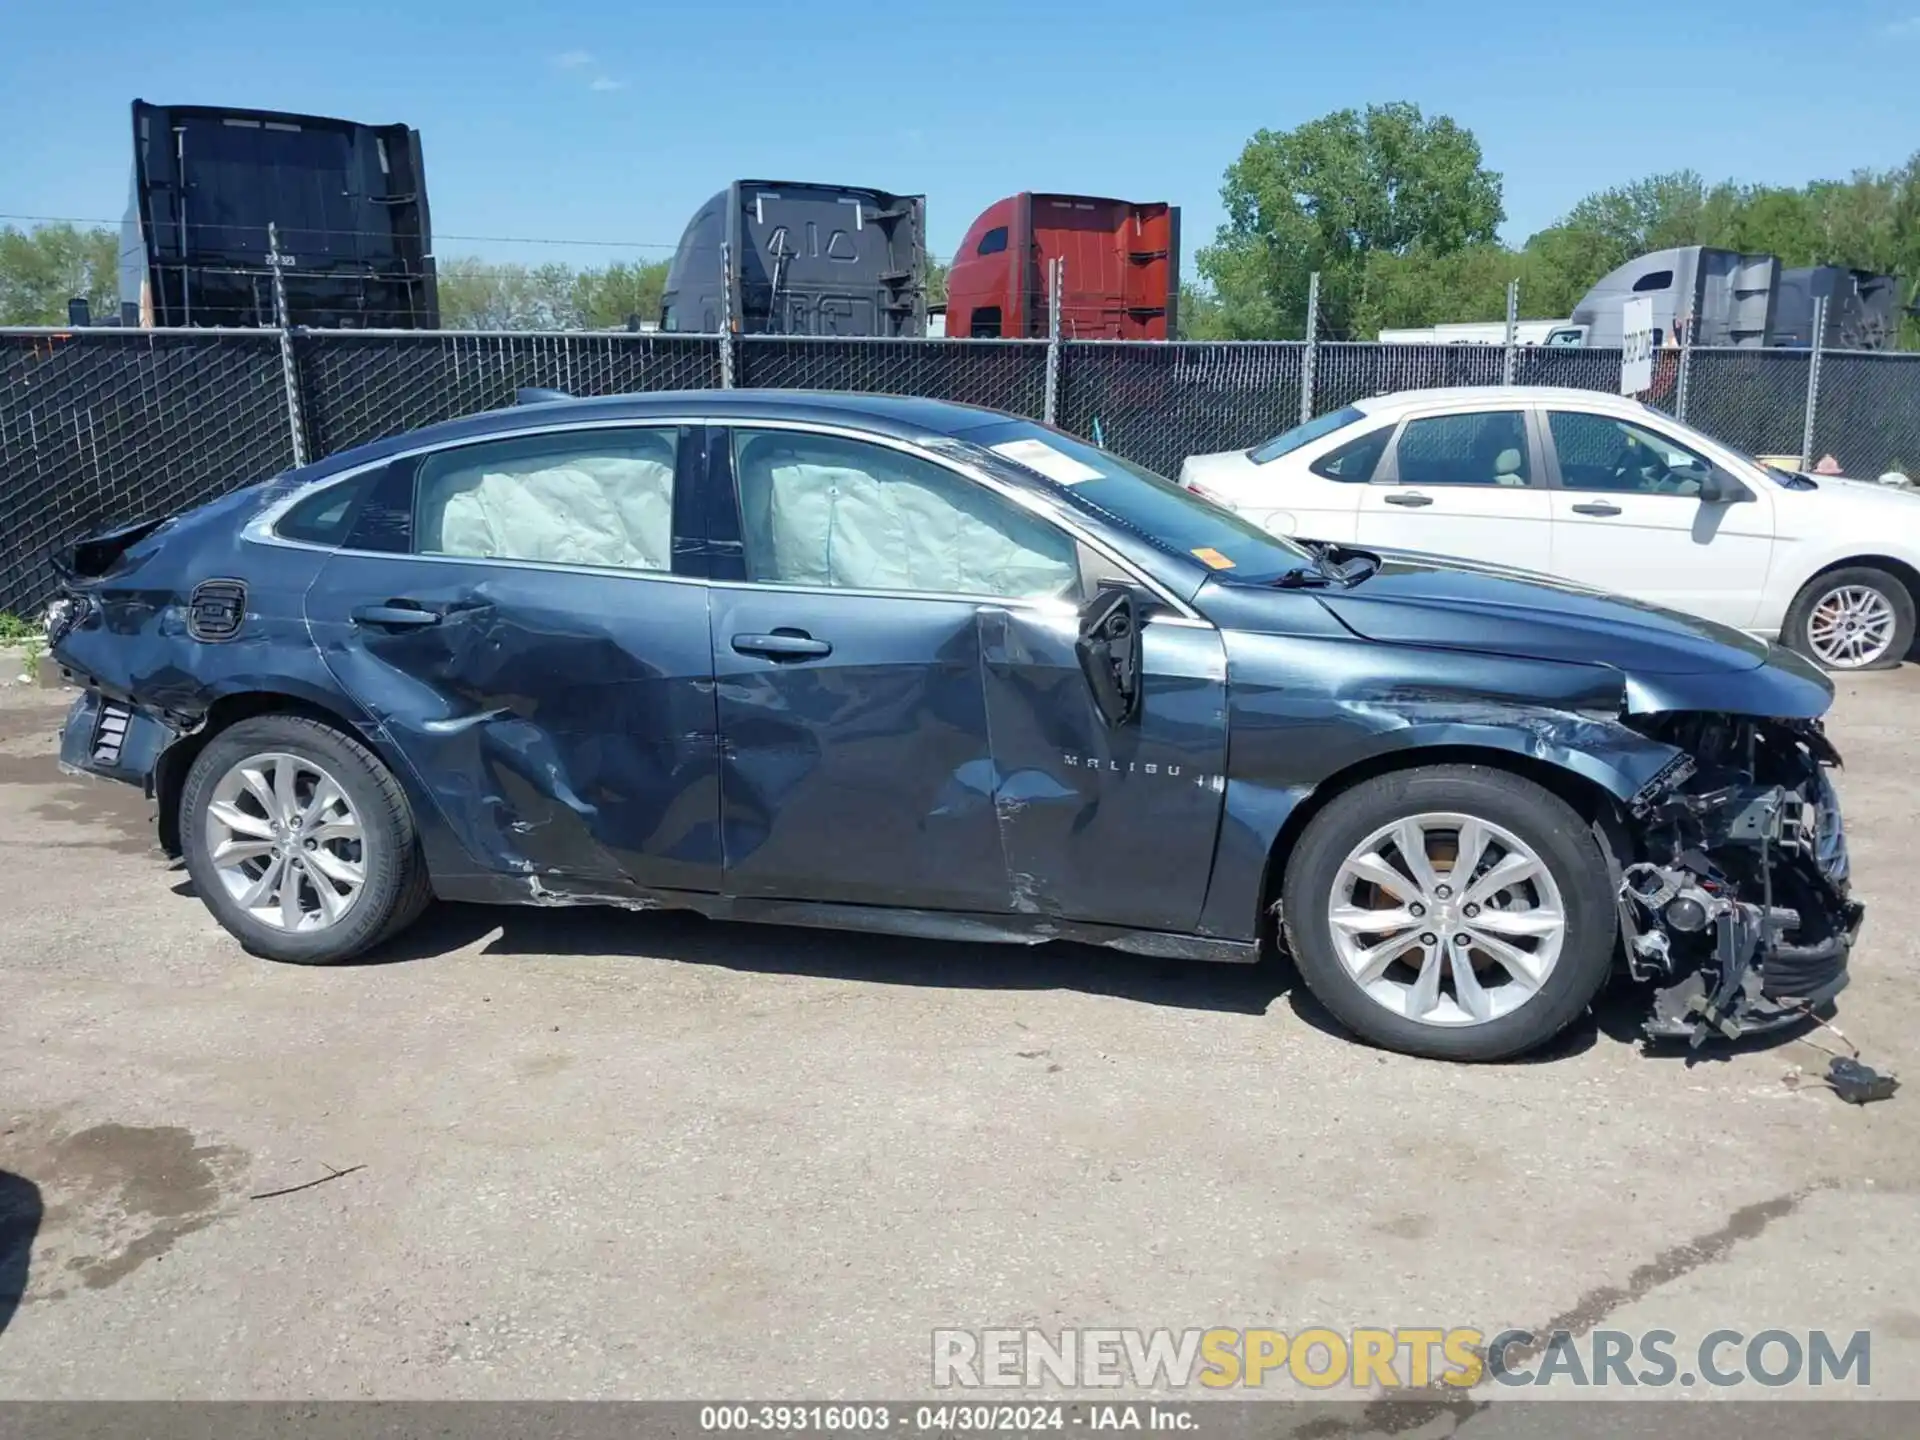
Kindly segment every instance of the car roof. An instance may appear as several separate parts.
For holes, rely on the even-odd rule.
[[[1354,407],[1369,415],[1390,415],[1418,409],[1449,410],[1483,408],[1490,405],[1564,404],[1621,414],[1644,414],[1646,407],[1638,400],[1605,391],[1572,387],[1501,385],[1497,386],[1467,386],[1408,390],[1369,397],[1354,402]]]
[[[506,434],[557,424],[630,420],[640,423],[670,417],[698,416],[722,423],[781,420],[850,425],[900,437],[957,436],[1020,417],[982,407],[918,397],[820,391],[733,389],[705,389],[650,392],[602,397],[549,399],[509,406],[434,424],[333,454],[306,472],[316,476],[361,465],[404,450]]]

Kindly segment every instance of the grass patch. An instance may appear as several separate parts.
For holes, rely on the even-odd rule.
[[[28,673],[33,673],[45,651],[45,634],[41,624],[8,612],[0,612],[0,647],[19,647],[25,651],[25,666]]]

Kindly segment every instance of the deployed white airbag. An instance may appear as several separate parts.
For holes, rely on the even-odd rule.
[[[1078,581],[1072,540],[1051,526],[940,467],[880,447],[813,437],[762,435],[742,447],[740,473],[750,556],[755,579],[832,587],[1029,598],[1067,595]]]
[[[660,455],[605,453],[486,462],[427,476],[423,488],[421,548],[427,553],[670,571],[673,463],[664,443]]]

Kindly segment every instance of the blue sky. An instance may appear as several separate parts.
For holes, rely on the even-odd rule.
[[[0,214],[116,218],[123,207],[130,154],[128,102],[219,103],[409,123],[422,130],[438,252],[526,260],[665,256],[696,205],[731,178],[810,179],[926,193],[934,252],[948,254],[975,213],[1017,189],[1073,191],[1182,204],[1188,259],[1221,222],[1220,173],[1257,128],[1286,128],[1335,108],[1405,98],[1470,126],[1504,179],[1509,239],[1522,240],[1591,190],[1666,168],[1789,184],[1899,162],[1920,145],[1920,0],[1638,0],[1576,5],[1547,0],[1147,3],[1143,0],[972,0],[968,3],[620,0],[256,4],[233,0],[0,0]],[[470,237],[535,237],[616,244],[516,245]]]

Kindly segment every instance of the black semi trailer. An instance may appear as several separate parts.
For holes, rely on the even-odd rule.
[[[120,256],[121,322],[141,326],[254,326],[275,324],[272,282],[276,268],[282,276],[290,323],[317,327],[431,329],[439,325],[435,276],[419,132],[403,125],[371,126],[338,119],[219,107],[155,105],[133,102],[134,177]]]
[[[678,332],[917,337],[926,332],[924,198],[859,187],[739,180],[704,204],[687,225],[672,261],[663,298],[662,329]]]

